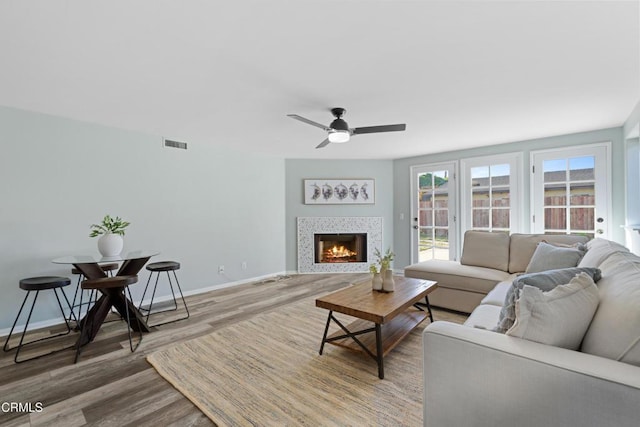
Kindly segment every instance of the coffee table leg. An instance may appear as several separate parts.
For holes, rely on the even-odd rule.
[[[429,300],[428,295],[426,296],[425,297],[425,303],[419,302],[415,303],[414,306],[415,307],[420,310],[424,311],[422,307],[426,307],[430,320],[431,323],[433,323],[433,316],[432,311]]]
[[[376,339],[376,352],[379,378],[384,380],[383,352],[382,349],[382,343],[381,324],[376,323],[375,327]]]
[[[432,311],[429,300],[428,296],[429,295],[425,296],[426,306],[427,307],[430,319],[430,322],[433,323],[433,316]]]
[[[324,345],[325,344],[328,331],[332,315],[332,311],[330,309],[326,324],[322,340],[321,346],[319,351],[319,355],[322,355],[323,351]]]

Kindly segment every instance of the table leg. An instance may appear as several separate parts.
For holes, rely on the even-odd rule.
[[[380,379],[384,379],[383,355],[382,330],[382,325],[377,323],[371,328],[351,332],[337,319],[333,315],[333,311],[330,311],[326,323],[319,354],[322,355],[323,349],[325,343],[340,340],[347,338],[351,338],[359,347],[373,359],[375,360],[378,366],[378,374]],[[360,341],[357,337],[359,335],[365,334],[375,332],[376,340],[376,355]],[[346,333],[342,335],[333,335],[329,338],[326,338],[331,320],[332,320]]]
[[[150,332],[150,329],[147,324],[143,315],[133,303],[133,302],[129,300],[123,292],[114,298],[114,306],[123,317],[123,319],[126,315],[125,304],[128,306],[129,316],[130,319],[129,324],[134,331]],[[148,261],[149,257],[137,258],[124,261],[117,273],[117,276],[130,275],[137,275]]]
[[[423,311],[421,307],[426,307],[429,315],[430,321],[432,324],[433,322],[433,316],[432,311],[428,297],[429,296],[425,296],[425,303],[419,302],[415,303],[414,306],[415,307]]]
[[[329,320],[333,320],[345,333],[344,335],[334,336],[330,338],[326,338],[322,341],[326,342],[330,342],[340,340],[349,337],[367,353],[372,359],[377,360],[377,356],[362,343],[356,336],[369,333],[375,331],[375,327],[370,328],[352,332],[347,329],[340,321],[331,314],[329,316]]]
[[[384,379],[383,353],[382,348],[382,342],[381,325],[377,322],[375,327],[376,339],[376,355],[378,367],[378,374],[380,379]]]
[[[137,258],[133,259],[125,260],[116,274],[116,275],[120,276],[129,275],[137,275],[140,270],[141,270],[148,261],[149,257],[144,258]]]
[[[80,347],[94,340],[94,339],[107,316],[110,311],[111,303],[109,295],[103,294],[98,300],[81,321],[81,333],[76,344],[76,347]]]
[[[107,277],[107,275],[100,267],[98,263],[92,262],[94,263],[79,263],[73,264],[75,268],[81,271],[86,279],[95,279]]]
[[[432,311],[429,300],[428,296],[429,295],[425,296],[426,307],[427,307],[430,319],[430,321],[432,324],[434,320],[433,317]]]
[[[149,332],[150,329],[144,320],[144,317],[134,304],[125,296],[123,288],[115,288],[113,289],[105,289],[101,291],[109,295],[110,303],[116,310],[120,314],[123,319],[127,319],[127,310],[128,308],[129,324],[132,329],[137,332]]]
[[[321,345],[319,352],[319,355],[322,355],[325,342],[326,342],[326,339],[330,323],[332,316],[332,311],[329,311],[329,313],[326,324],[322,340]]]

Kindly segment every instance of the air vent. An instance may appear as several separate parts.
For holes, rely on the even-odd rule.
[[[164,139],[164,147],[167,147],[181,149],[186,150],[187,148],[187,143],[185,142],[176,141],[174,140]]]

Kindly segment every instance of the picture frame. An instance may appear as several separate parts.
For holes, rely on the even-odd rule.
[[[316,179],[303,179],[304,193],[304,204],[317,205],[323,205],[336,204],[340,205],[353,204],[375,204],[375,180],[370,178],[363,179],[351,178],[338,179],[316,178]]]

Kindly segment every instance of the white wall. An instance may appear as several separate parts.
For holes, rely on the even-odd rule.
[[[117,215],[131,222],[125,237],[125,249],[158,249],[162,254],[151,260],[174,259],[182,263],[179,278],[184,290],[191,291],[285,271],[284,208],[284,160],[233,151],[216,146],[214,141],[189,141],[188,151],[163,148],[160,137],[8,108],[0,107],[0,298],[0,333],[10,327],[25,293],[18,288],[18,279],[41,275],[62,275],[71,277],[69,267],[51,264],[50,260],[58,256],[96,252],[96,240],[88,237],[90,224],[99,221],[106,214]],[[48,295],[38,303],[33,321],[44,321],[58,316],[54,296]],[[144,283],[133,286],[134,298],[141,293]],[[225,275],[219,275],[216,268],[225,264]],[[146,282],[146,271],[142,269],[140,280]],[[242,261],[247,261],[247,270],[241,270]]]

